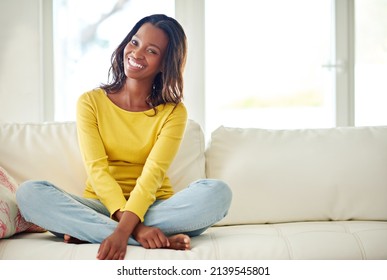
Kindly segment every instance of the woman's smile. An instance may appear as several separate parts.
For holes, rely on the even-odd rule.
[[[130,57],[128,59],[128,68],[130,68],[130,66],[135,68],[138,69],[143,69],[145,66],[143,64],[136,62],[136,60],[134,58]]]

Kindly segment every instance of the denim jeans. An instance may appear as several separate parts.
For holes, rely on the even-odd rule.
[[[18,189],[16,195],[17,202],[22,215],[26,220],[42,227],[59,237],[67,234],[78,239],[92,243],[100,243],[110,235],[111,235],[117,226],[117,222],[110,218],[110,214],[107,209],[99,200],[80,197],[66,192],[47,181],[28,181],[21,184]],[[232,194],[228,186],[222,181],[211,179],[202,179],[194,182],[184,189],[165,200],[157,200],[149,208],[144,218],[144,225],[160,228],[166,236],[180,233],[184,233],[192,237],[199,235],[211,226],[226,216],[231,203]],[[139,245],[139,243],[131,237],[127,243],[131,245]]]

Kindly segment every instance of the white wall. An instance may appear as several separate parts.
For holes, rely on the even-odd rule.
[[[21,122],[30,121],[41,121],[43,117],[42,78],[42,69],[40,21],[41,5],[39,0],[1,0],[0,3],[0,107],[0,121],[17,121]]]

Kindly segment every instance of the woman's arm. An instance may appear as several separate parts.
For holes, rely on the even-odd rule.
[[[150,205],[153,204],[156,199],[156,193],[164,181],[167,171],[175,157],[179,149],[184,133],[187,121],[187,112],[184,104],[180,103],[173,108],[170,113],[164,121],[162,128],[157,137],[157,139],[146,160],[141,174],[138,178],[135,186],[124,208],[120,210],[126,211],[130,211],[136,214],[142,222],[145,215]]]
[[[97,118],[97,109],[91,97],[86,93],[79,98],[77,105],[77,125],[78,139],[80,148],[86,168],[89,180],[98,198],[107,208],[112,215],[114,213],[125,205],[126,201],[120,186],[112,176],[109,171],[108,159],[102,139],[99,132],[99,124]]]
[[[179,148],[185,129],[187,118],[186,110],[183,103],[172,111],[165,122],[156,142],[147,159],[142,173],[137,182],[124,209],[120,211],[115,212],[113,216],[119,223],[114,233],[104,240],[100,247],[97,257],[99,259],[124,259],[127,247],[127,241],[131,235],[140,236],[137,241],[145,248],[156,248],[169,247],[170,244],[168,239],[160,229],[148,227],[142,224],[143,218],[150,204],[154,202],[157,189],[159,188],[163,181],[167,170],[172,162]]]
[[[169,239],[157,228],[146,227],[141,223],[137,215],[129,211],[122,212],[118,211],[113,215],[120,222],[114,232],[101,243],[97,255],[97,259],[102,260],[123,260],[126,254],[128,238],[136,231],[142,231],[142,236],[141,240],[137,240],[144,248],[165,248],[170,246]]]
[[[127,248],[127,244],[128,240],[134,229],[140,221],[138,217],[133,213],[128,211],[124,212],[117,211],[114,215],[119,221],[118,225],[113,233],[102,242],[99,248],[97,255],[97,259],[104,260],[106,259],[111,260],[123,260],[125,256]]]

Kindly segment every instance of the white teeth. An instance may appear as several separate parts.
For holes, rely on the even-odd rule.
[[[131,59],[129,59],[129,64],[134,67],[140,68],[140,69],[144,68],[144,66],[135,62]]]

